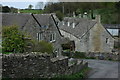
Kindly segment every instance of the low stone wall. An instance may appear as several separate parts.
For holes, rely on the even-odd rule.
[[[69,59],[67,57],[63,57],[51,58],[51,56],[46,54],[43,55],[39,54],[15,54],[5,55],[6,54],[2,55],[2,77],[5,78],[49,78],[53,77],[57,75],[60,75],[71,74],[79,72],[82,68],[87,67],[88,67],[88,64],[86,63],[80,62],[82,63],[76,64],[75,64],[71,66],[68,65]]]
[[[90,52],[85,56],[90,57],[96,57],[94,58],[109,60],[107,59],[112,60],[118,60],[119,53],[103,53],[97,52],[99,53],[94,52]]]

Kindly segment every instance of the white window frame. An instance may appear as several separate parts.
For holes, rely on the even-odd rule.
[[[43,33],[39,33],[39,41],[43,40]]]
[[[56,41],[56,32],[54,32],[50,34],[50,42],[52,42]]]
[[[37,40],[39,41],[43,40],[43,33],[37,33]]]

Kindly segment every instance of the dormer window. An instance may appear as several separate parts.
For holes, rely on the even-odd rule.
[[[68,26],[70,26],[70,22],[68,22]]]
[[[75,28],[75,24],[74,21],[72,26],[74,27],[72,28]]]
[[[48,28],[48,26],[46,25],[40,27],[44,28]]]

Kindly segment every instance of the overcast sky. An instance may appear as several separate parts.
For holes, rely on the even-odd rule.
[[[21,1],[20,0],[16,0],[15,2],[14,0],[4,0],[0,2],[0,4],[2,4],[3,6],[15,7],[15,8],[19,8],[19,9],[25,9],[25,8],[28,8],[29,5],[31,4],[31,5],[33,5],[33,9],[35,9],[35,6],[36,6],[38,2],[43,2],[46,3],[46,2],[58,2],[58,0],[31,0],[31,1],[27,1],[27,0],[21,0]],[[13,1],[14,1],[14,2]]]
[[[29,8],[28,7],[30,4],[34,6],[32,7],[35,8],[35,5],[38,3],[36,2],[2,2],[2,5],[5,6],[13,7],[21,9]]]
[[[65,2],[100,2],[98,1],[102,2],[100,1],[104,2],[108,2],[108,1],[112,2],[116,1],[120,1],[120,0],[0,0],[0,4],[2,4],[4,6],[15,7],[16,8],[23,9],[28,8],[28,5],[32,4],[34,7],[32,8],[35,8],[35,4],[36,6],[37,2],[56,2],[60,1]]]

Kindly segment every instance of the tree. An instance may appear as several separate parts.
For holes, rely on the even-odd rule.
[[[28,9],[32,9],[33,7],[34,6],[30,4],[28,7]]]
[[[36,41],[34,47],[33,51],[36,52],[40,52],[45,53],[45,52],[49,54],[51,54],[53,51],[53,47],[52,43],[51,43],[44,41],[39,41],[41,42]]]
[[[12,13],[17,13],[18,9],[13,7],[10,7]]]
[[[2,8],[2,12],[7,13],[11,12],[10,8],[7,6],[3,6]]]
[[[56,11],[56,16],[60,19],[58,20],[62,21],[64,16],[62,12],[58,11]]]
[[[6,52],[23,52],[25,47],[25,40],[23,39],[24,35],[19,31],[18,30],[18,26],[12,25],[14,26],[4,26],[2,32],[2,41],[3,53]]]
[[[34,7],[37,9],[44,9],[44,3],[42,2],[38,2],[36,6]]]

